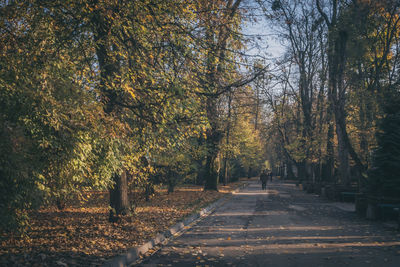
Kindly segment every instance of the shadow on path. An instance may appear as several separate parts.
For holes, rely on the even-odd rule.
[[[261,191],[261,185],[255,181],[251,181],[248,187],[235,194],[229,202],[219,208],[212,214],[199,222],[190,229],[170,242],[153,255],[145,259],[139,266],[297,266],[394,266],[400,266],[400,233],[383,229],[378,225],[358,218],[353,212],[343,211],[314,195],[308,195],[301,191],[291,184],[270,183],[266,191]]]

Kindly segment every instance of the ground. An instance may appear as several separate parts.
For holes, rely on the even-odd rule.
[[[213,214],[198,222],[179,236],[172,240],[160,249],[136,264],[140,266],[310,266],[316,267],[321,266],[364,266],[400,266],[400,232],[385,228],[380,222],[373,222],[358,218],[348,206],[330,202],[315,195],[306,194],[298,189],[292,184],[284,184],[277,182],[269,183],[267,191],[262,191],[259,182],[254,179],[247,188],[235,194],[233,198],[217,209]]]
[[[65,210],[60,211],[53,207],[43,208],[31,214],[31,224],[27,237],[23,238],[6,235],[0,236],[0,266],[96,266],[100,265],[110,258],[125,252],[130,248],[140,245],[153,237],[158,233],[166,230],[179,220],[223,196],[239,186],[243,182],[239,182],[219,187],[220,192],[212,191],[203,191],[201,186],[179,186],[174,193],[168,194],[164,188],[157,189],[156,194],[147,203],[140,192],[134,192],[130,199],[135,199],[137,206],[133,215],[123,217],[120,223],[112,224],[108,223],[108,192],[88,192],[88,200],[82,202],[76,201],[69,204]]]

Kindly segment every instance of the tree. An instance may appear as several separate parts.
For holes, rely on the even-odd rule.
[[[34,168],[25,169],[22,165],[18,172],[24,177],[30,177],[21,193],[26,192],[23,198],[17,197],[20,203],[13,208],[7,202],[2,207],[12,216],[20,213],[18,206],[29,207],[36,192],[45,192],[57,198],[70,195],[71,191],[78,192],[86,187],[100,188],[110,187],[110,203],[113,210],[109,219],[128,210],[126,172],[134,170],[140,163],[140,158],[156,149],[158,133],[171,126],[187,125],[184,130],[197,128],[202,114],[198,109],[199,98],[196,93],[190,49],[194,44],[186,30],[194,19],[192,10],[178,1],[151,2],[143,1],[123,1],[117,2],[95,1],[35,1],[28,3],[5,2],[1,4],[2,19],[1,40],[6,45],[0,60],[8,66],[1,69],[1,100],[5,108],[1,113],[3,125],[11,125],[9,129],[2,127],[2,135],[9,138],[6,144],[13,144],[13,133],[19,133],[18,141],[31,151],[32,155],[25,150],[14,150],[13,163],[5,159],[11,166],[24,159]],[[9,181],[13,181],[15,173],[3,169]],[[21,187],[24,183],[7,183],[7,186]],[[10,146],[4,145],[4,151],[13,151]],[[176,23],[176,18],[182,18],[181,23]],[[21,111],[16,114],[13,109]]]
[[[400,96],[398,90],[393,88],[393,92],[387,95],[385,107],[385,116],[381,121],[377,135],[378,147],[374,154],[373,164],[373,168],[370,174],[371,181],[369,191],[376,195],[397,198],[400,193],[400,180],[398,174],[400,170]]]
[[[189,82],[190,63],[187,59],[188,49],[191,45],[185,30],[186,25],[174,23],[177,17],[190,21],[192,12],[186,7],[181,6],[177,1],[168,1],[153,3],[147,3],[143,1],[108,4],[96,1],[88,6],[89,10],[94,10],[93,15],[88,14],[91,30],[93,34],[94,45],[99,68],[99,86],[106,113],[115,120],[120,120],[123,128],[137,129],[156,128],[163,129],[172,124],[184,123],[196,108],[196,96],[188,88],[193,87],[193,83]],[[128,208],[126,173],[128,166],[135,163],[121,162],[120,170],[113,175],[115,186],[110,191],[110,205],[112,209],[110,220],[115,216],[126,213]],[[123,154],[135,153],[132,146],[135,142],[132,138],[132,134],[129,130],[118,137],[122,145],[132,144]],[[139,134],[142,139],[147,139],[153,135],[143,130]],[[182,106],[187,108],[184,114]]]
[[[260,170],[265,159],[265,154],[263,150],[264,145],[262,141],[259,129],[255,129],[256,124],[254,110],[257,103],[256,93],[251,86],[246,86],[237,90],[228,96],[228,106],[231,110],[228,109],[226,116],[226,124],[228,128],[226,131],[225,137],[221,143],[221,151],[220,158],[223,164],[223,173],[220,175],[227,180],[228,176],[232,178],[237,178],[241,176],[257,174]]]
[[[222,86],[222,84],[231,82],[232,78],[228,74],[227,70],[236,67],[228,64],[227,64],[230,54],[227,49],[233,36],[232,31],[237,27],[239,16],[237,11],[241,1],[234,1],[204,1],[199,4],[199,11],[204,14],[199,16],[200,24],[204,31],[204,42],[205,46],[204,63],[206,73],[203,90],[205,98],[205,108],[209,125],[206,134],[207,136],[206,141],[207,153],[205,167],[205,189],[210,190],[217,190],[218,176],[215,164],[218,156],[220,143],[223,136],[219,119],[218,108],[218,103],[220,95],[232,89]]]
[[[307,3],[303,1],[272,1],[271,5],[273,10],[273,13],[268,13],[264,3],[261,3],[264,8],[266,17],[278,23],[274,23],[279,30],[281,38],[287,41],[289,45],[287,51],[286,60],[294,62],[296,69],[289,82],[293,81],[298,84],[292,86],[296,88],[298,96],[299,108],[301,116],[298,121],[300,137],[298,144],[304,152],[304,159],[297,163],[299,171],[299,178],[302,180],[314,177],[313,168],[310,167],[318,160],[312,152],[323,144],[315,141],[319,139],[323,125],[317,123],[317,116],[323,114],[324,106],[317,102],[323,100],[324,94],[323,89],[325,85],[323,54],[319,53],[322,43],[321,41],[323,28],[316,13],[311,1]],[[320,122],[324,121],[321,116]],[[317,125],[319,130],[315,131]],[[318,88],[320,91],[319,96],[318,94]]]
[[[204,97],[205,112],[209,125],[206,134],[206,141],[207,153],[205,165],[205,190],[217,190],[218,178],[218,170],[216,161],[220,152],[220,144],[224,135],[219,105],[221,104],[221,97],[226,94],[251,82],[265,70],[260,70],[255,73],[243,74],[239,72],[238,59],[238,55],[242,55],[239,51],[242,47],[243,43],[242,36],[239,31],[242,14],[239,8],[242,0],[232,1],[199,1],[197,6],[199,23],[198,26],[201,30],[197,37],[203,50],[200,58],[201,62],[199,69],[203,72],[198,72],[199,84],[201,90],[198,94]]]
[[[110,184],[110,180],[102,176],[109,176],[115,162],[112,150],[112,145],[103,138],[105,131],[99,120],[102,116],[102,108],[96,100],[96,93],[90,80],[91,70],[87,64],[73,64],[81,48],[79,43],[69,42],[56,45],[54,33],[60,25],[55,21],[50,12],[45,13],[40,5],[29,5],[25,3],[1,4],[1,42],[4,46],[0,59],[2,66],[7,66],[0,70],[1,117],[4,146],[1,147],[3,156],[1,168],[4,193],[8,192],[11,194],[1,200],[1,209],[6,221],[13,222],[5,226],[7,230],[21,226],[26,226],[29,210],[47,202],[56,202],[61,209],[69,197],[79,194],[81,190],[91,188],[103,189]],[[58,38],[63,39],[69,32],[59,32]]]
[[[303,160],[307,160],[307,165],[312,165],[318,181],[324,176],[328,182],[333,174],[335,159],[339,164],[339,170],[335,181],[349,186],[357,177],[360,185],[365,181],[366,171],[370,164],[369,156],[376,141],[374,136],[376,121],[384,114],[383,107],[384,92],[395,85],[398,62],[398,10],[399,6],[397,1],[333,1],[329,2],[317,1],[309,5],[295,1],[259,1],[267,19],[276,21],[279,37],[288,44],[287,52],[275,65],[280,70],[272,80],[277,84],[266,86],[266,99],[271,109],[271,122],[270,129],[275,129],[279,135],[270,133],[276,143],[276,154],[284,155],[289,164],[296,164],[301,177]],[[272,12],[265,4],[270,4]],[[337,146],[336,159],[334,154]]]

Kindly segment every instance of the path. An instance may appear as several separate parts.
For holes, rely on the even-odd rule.
[[[144,260],[139,266],[283,266],[335,266],[380,266],[400,266],[400,233],[385,229],[381,225],[358,219],[354,213],[342,210],[328,202],[314,195],[309,195],[297,189],[294,185],[274,183],[268,185],[268,191],[261,191],[261,185],[255,181],[251,181],[248,187],[235,194],[231,200],[181,235],[170,242],[160,250],[150,257]]]

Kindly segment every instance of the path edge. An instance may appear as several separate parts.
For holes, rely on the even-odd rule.
[[[236,193],[240,191],[240,189],[244,188],[249,184],[245,182],[241,185],[232,191],[226,196],[222,197],[216,201],[210,204],[206,207],[177,223],[164,232],[158,234],[152,239],[139,246],[130,249],[125,253],[112,258],[107,261],[100,266],[105,267],[123,267],[131,265],[139,259],[141,254],[144,254],[151,249],[157,245],[161,244],[171,237],[179,233],[192,223],[198,219],[206,216],[213,212],[217,207],[221,205],[232,197],[233,193]]]

